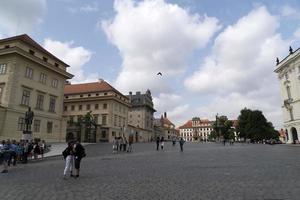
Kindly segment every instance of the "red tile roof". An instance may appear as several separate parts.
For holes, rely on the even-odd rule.
[[[76,94],[90,93],[101,92],[107,92],[111,91],[115,92],[124,97],[127,99],[129,99],[105,81],[99,81],[97,82],[86,83],[78,84],[66,84],[64,89],[64,93],[65,95]]]
[[[184,125],[183,125],[179,127],[179,129],[190,128],[192,127],[192,120],[187,121]]]
[[[174,126],[174,124],[167,118],[162,118],[163,122],[162,120],[163,124],[169,125],[172,126],[170,125]]]

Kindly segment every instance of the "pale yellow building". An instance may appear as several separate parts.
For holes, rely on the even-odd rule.
[[[40,138],[50,142],[55,141],[64,141],[66,132],[66,120],[62,118],[63,106],[64,87],[66,80],[74,76],[66,71],[69,66],[46,50],[27,35],[21,35],[0,40],[0,139],[22,139],[25,126],[24,115],[30,106],[34,114],[34,119],[31,128],[33,134],[33,138]]]
[[[92,115],[95,121],[98,126],[95,135],[92,142],[106,141],[111,142],[114,137],[119,137],[123,135],[128,138],[127,123],[128,125],[128,111],[131,106],[129,99],[105,81],[100,79],[98,82],[78,84],[67,84],[65,87],[64,110],[64,114],[68,119],[69,122],[78,122],[78,119],[82,117],[88,113],[88,112],[92,111]],[[68,128],[68,133],[74,137],[80,138],[85,141],[84,130],[71,130],[71,127]],[[70,126],[73,123],[69,123]]]
[[[300,48],[295,51],[291,49],[289,55],[279,62],[277,59],[277,67],[275,71],[278,75],[278,78],[280,83],[281,103],[281,107],[283,115],[284,130],[286,134],[286,139],[287,143],[299,143],[300,133]]]
[[[209,137],[209,136],[213,130],[212,123],[213,125],[213,122],[208,120],[209,119],[202,119],[202,120],[198,117],[194,117],[193,119],[188,121],[183,125],[179,127],[179,135],[186,141],[207,141]]]

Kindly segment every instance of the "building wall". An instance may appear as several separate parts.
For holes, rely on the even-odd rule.
[[[84,116],[88,112],[92,111],[92,116],[98,116],[97,123],[100,127],[99,132],[100,136],[102,131],[106,132],[106,138],[101,137],[95,142],[99,142],[100,139],[107,139],[110,143],[114,137],[119,137],[125,134],[125,130],[127,126],[128,122],[128,112],[129,106],[128,102],[126,103],[122,103],[115,98],[115,92],[105,92],[106,94],[105,96],[103,92],[96,92],[98,93],[83,94],[65,95],[64,110],[64,114],[70,121],[71,117],[74,121],[78,121],[78,116]],[[106,124],[102,124],[104,116],[106,116]],[[80,110],[78,109],[81,104],[82,109]],[[98,109],[96,108],[95,104],[98,104]],[[90,104],[90,108],[86,107]],[[72,110],[72,106],[74,106],[74,110]],[[65,97],[68,96],[68,98]]]
[[[32,123],[33,136],[50,141],[61,141],[65,136],[65,131],[62,127],[64,126],[62,118],[63,90],[66,78],[62,75],[48,69],[44,66],[50,64],[36,58],[32,55],[28,56],[28,57],[16,53],[12,54],[0,54],[0,64],[7,64],[6,75],[0,75],[0,87],[4,88],[0,103],[6,111],[6,115],[3,119],[4,125],[0,133],[0,137],[3,139],[11,138],[16,139],[22,139],[22,131],[18,127],[18,121],[20,117],[24,118],[24,117],[29,105],[35,113],[34,120],[40,120],[40,128],[39,132],[35,132]],[[30,94],[29,99],[29,104],[27,105],[22,105],[23,90],[28,90]],[[37,108],[37,94],[42,94],[44,98],[42,110]],[[55,97],[55,112],[49,112],[50,96]],[[25,78],[26,67],[30,67],[33,71],[33,75],[31,79],[26,77]],[[39,81],[41,72],[42,73],[46,74],[47,78],[45,85]],[[52,133],[47,133],[47,122],[52,122]],[[52,79],[55,79],[59,82],[56,88],[51,86]],[[30,49],[24,43],[15,43],[21,48]],[[47,61],[51,61],[50,57]]]

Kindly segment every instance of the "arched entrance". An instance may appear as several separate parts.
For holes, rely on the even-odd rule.
[[[295,127],[293,127],[291,128],[292,136],[292,141],[294,144],[298,142],[299,140],[298,141],[298,136],[297,131]]]

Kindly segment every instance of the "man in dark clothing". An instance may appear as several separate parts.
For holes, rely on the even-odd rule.
[[[157,148],[156,148],[158,152],[159,148],[160,138],[158,137],[157,136],[156,141]]]
[[[180,138],[180,141],[179,141],[181,152],[183,152],[183,145],[185,141],[184,142],[183,138]]]
[[[75,168],[75,176],[76,178],[79,177],[79,173],[80,167],[81,159],[86,156],[84,147],[78,142],[80,141],[76,141],[76,143],[74,145],[74,152]]]

